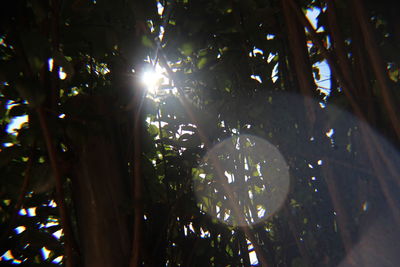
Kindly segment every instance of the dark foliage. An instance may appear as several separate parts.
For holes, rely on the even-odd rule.
[[[398,116],[400,99],[399,70],[400,29],[396,1],[326,0],[176,0],[172,1],[118,0],[21,0],[11,1],[1,9],[0,20],[0,256],[0,266],[19,264],[30,266],[248,266],[398,266],[400,207],[399,169],[400,125]],[[161,70],[160,78],[153,77],[153,91],[143,81],[143,75],[154,69]],[[15,120],[26,121],[14,131]],[[307,18],[316,15],[314,27]]]

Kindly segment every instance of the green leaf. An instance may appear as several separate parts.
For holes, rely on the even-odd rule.
[[[153,43],[153,42],[147,35],[143,35],[141,39],[141,42],[143,46],[151,48],[154,46]]]
[[[194,51],[193,44],[189,43],[184,43],[181,48],[182,52],[185,56],[189,56],[192,55],[193,51]]]
[[[205,57],[201,57],[197,63],[198,70],[199,69],[200,69],[204,68],[208,61],[209,60]]]
[[[150,124],[148,129],[149,133],[153,138],[157,136],[159,133],[159,131],[158,127],[152,124]]]

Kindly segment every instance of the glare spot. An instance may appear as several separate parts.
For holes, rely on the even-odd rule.
[[[228,220],[230,216],[230,212],[228,211],[226,212],[224,212],[224,216],[223,220],[226,221]]]
[[[63,229],[59,230],[53,233],[53,236],[58,239],[60,239],[61,236],[63,232],[62,230]]]
[[[251,190],[249,190],[248,193],[250,199],[253,200],[253,194]]]
[[[271,40],[275,38],[275,35],[273,34],[267,34],[266,38],[268,39],[266,40]]]
[[[51,200],[49,204],[48,205],[48,206],[53,207],[57,207],[57,206],[54,200]]]
[[[51,72],[53,70],[53,66],[54,62],[53,58],[49,58],[48,61],[49,71]]]
[[[14,258],[10,250],[7,251],[7,252],[3,254],[0,258],[0,261],[3,260],[7,261],[12,259]]]
[[[275,58],[276,54],[273,53],[269,53],[267,61],[268,63],[272,63],[270,62]]]
[[[369,207],[368,202],[364,202],[362,205],[362,209],[364,212],[368,210],[368,205]]]
[[[158,36],[160,41],[162,41],[164,36],[165,30],[163,26],[160,26],[160,29],[159,36]]]
[[[22,226],[20,226],[14,229],[17,234],[19,234],[26,230],[26,227]]]
[[[224,172],[226,173],[224,173],[228,180],[228,183],[232,183],[234,181],[233,177],[234,176],[226,171]],[[205,175],[204,173],[203,175]]]
[[[72,95],[75,96],[79,94],[79,92],[77,87],[72,87],[71,90]]]
[[[251,75],[250,77],[255,80],[259,82],[260,83],[262,83],[261,77],[257,75]]]
[[[279,64],[278,63],[274,66],[271,77],[273,82],[275,83],[278,78],[278,68]]]
[[[326,131],[326,135],[328,138],[332,138],[332,137],[335,132],[334,129],[330,129],[327,133]]]
[[[33,217],[36,216],[36,207],[31,208],[27,209],[27,214],[29,217]]]
[[[59,78],[62,80],[66,79],[67,75],[63,70],[62,66],[61,68],[60,66],[59,73]]]
[[[313,27],[313,28],[317,30],[317,32],[322,32],[323,30],[323,29],[320,25],[320,28],[317,28],[318,15],[319,16],[321,12],[322,11],[318,8],[311,8],[307,10],[306,15]]]
[[[48,258],[51,251],[46,248],[47,247],[42,247],[41,251],[43,259],[47,260],[46,259]]]
[[[62,261],[63,257],[64,256],[60,256],[56,258],[51,262],[57,264],[58,264]]]
[[[253,265],[257,265],[258,263],[258,259],[256,253],[252,244],[250,242],[250,245],[248,247],[249,250],[251,250],[251,252],[249,252],[250,263]]]
[[[331,91],[331,72],[328,64],[326,60],[319,62],[317,62],[312,66],[319,70],[320,76],[321,77],[315,77],[315,81],[318,87],[318,90],[324,95],[325,95],[324,99],[330,95]]]
[[[189,228],[194,234],[195,232],[195,230],[194,230],[192,222],[190,222],[189,224]]]
[[[157,5],[158,14],[161,16],[163,14],[164,10],[164,8],[162,4],[158,2]]]
[[[266,210],[260,205],[257,206],[257,211],[258,217],[264,217]]]
[[[208,237],[210,236],[210,232],[208,231],[204,231],[203,228],[200,228],[200,232],[201,232],[200,236],[203,238]]]
[[[19,215],[23,215],[21,216],[27,215],[27,213],[25,209],[21,209],[19,212]]]
[[[21,128],[24,123],[28,122],[28,116],[26,115],[23,116],[19,116],[15,117],[14,118],[10,120],[12,121],[7,125],[7,129],[6,131],[11,134],[16,135],[17,131]]]
[[[260,49],[255,47],[254,46],[253,52],[252,50],[249,54],[250,57],[256,56],[258,54],[263,55],[264,52]]]

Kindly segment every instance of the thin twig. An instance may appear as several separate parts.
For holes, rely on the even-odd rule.
[[[336,56],[338,65],[342,71],[343,77],[348,83],[352,83],[352,75],[351,66],[349,61],[347,55],[344,43],[344,39],[338,27],[338,24],[335,3],[331,0],[326,0],[328,8],[326,12],[327,14],[327,20],[329,28],[331,34],[333,50]]]

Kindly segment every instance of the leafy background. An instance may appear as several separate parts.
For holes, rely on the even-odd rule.
[[[131,266],[294,266],[397,266],[399,210],[399,126],[398,120],[399,92],[399,47],[400,33],[397,0],[374,1],[246,0],[105,1],[63,0],[22,0],[11,2],[1,10],[0,37],[0,133],[1,143],[0,158],[1,178],[0,193],[1,265]],[[285,203],[272,217],[254,226],[237,227],[225,225],[201,210],[196,199],[194,181],[203,157],[212,147],[230,137],[243,134],[263,138],[279,149],[289,166],[291,187]],[[156,91],[146,93],[141,76],[156,66],[164,72]],[[26,122],[13,132],[10,125],[19,116],[26,116]],[[317,15],[314,30],[306,18],[307,11]],[[239,160],[234,163],[237,169],[245,163]]]

